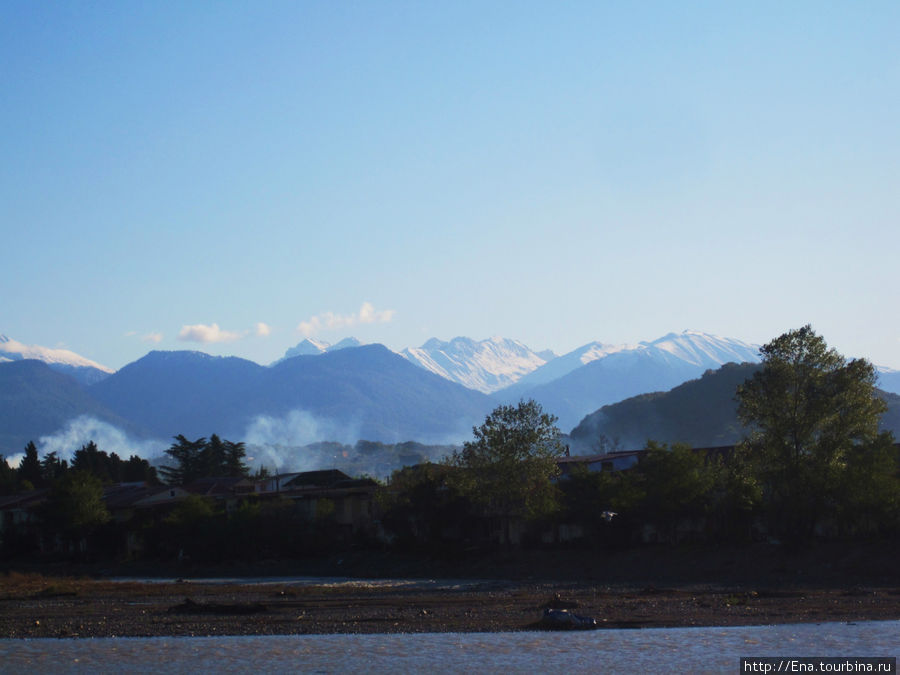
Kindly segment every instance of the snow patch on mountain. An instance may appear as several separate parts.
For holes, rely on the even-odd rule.
[[[478,341],[465,337],[457,337],[448,342],[433,338],[418,348],[407,348],[399,353],[413,363],[440,376],[474,390],[489,393],[505,388],[544,364],[547,360],[519,341],[498,337]]]
[[[547,361],[544,365],[522,376],[510,389],[510,394],[551,382],[591,362],[605,357],[616,352],[636,348],[632,345],[615,345],[598,342],[591,342],[563,355]]]
[[[27,345],[12,339],[4,335],[0,335],[0,358],[10,361],[26,359],[33,359],[42,361],[52,366],[67,366],[77,368],[92,368],[108,374],[115,372],[113,369],[88,359],[68,350],[62,349],[55,349],[34,345]]]

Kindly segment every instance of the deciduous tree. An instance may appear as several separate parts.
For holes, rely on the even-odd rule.
[[[79,471],[69,471],[56,482],[51,491],[43,513],[45,522],[65,540],[75,543],[80,542],[96,528],[109,520],[109,513],[103,501],[103,491],[101,481],[93,475]]]
[[[886,406],[875,392],[876,373],[872,365],[864,359],[846,360],[808,325],[784,334],[762,347],[762,368],[738,388],[739,416],[753,430],[743,445],[752,458],[765,491],[764,498],[769,507],[770,529],[794,539],[805,539],[812,535],[817,525],[836,512],[838,504],[846,498],[848,470],[863,464],[869,447],[887,442],[878,432],[879,419]],[[867,480],[859,475],[857,482]]]
[[[462,450],[453,454],[449,462],[461,470],[458,474],[463,493],[485,509],[486,513],[500,517],[504,521],[505,541],[510,544],[511,521],[515,518],[528,519],[547,515],[556,509],[556,488],[552,481],[558,474],[557,458],[564,454],[565,449],[560,440],[555,417],[544,412],[536,401],[520,401],[517,406],[501,405],[489,414],[482,425],[473,429],[474,440],[465,443]]]

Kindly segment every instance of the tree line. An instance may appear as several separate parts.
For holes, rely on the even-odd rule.
[[[41,459],[34,443],[30,441],[17,468],[11,468],[0,455],[0,495],[46,489],[45,498],[35,510],[37,521],[34,527],[11,527],[3,533],[2,548],[5,554],[33,554],[49,541],[55,541],[54,547],[69,553],[85,552],[90,536],[95,549],[113,552],[122,537],[122,527],[111,523],[111,515],[103,499],[105,486],[124,483],[141,483],[151,486],[182,486],[204,477],[245,477],[249,475],[244,444],[225,440],[214,434],[207,438],[190,441],[182,435],[176,436],[173,443],[164,453],[175,462],[170,466],[162,466],[159,471],[146,460],[134,454],[124,461],[115,453],[106,453],[92,440],[74,452],[71,461],[59,458],[57,452],[49,452]],[[160,523],[142,522],[125,526],[136,530],[147,529],[152,540],[158,542],[161,550],[166,550],[165,540],[177,541],[185,532],[184,522],[195,520],[197,509],[208,516],[206,506],[198,507],[197,500],[189,499],[187,504],[178,507]]]
[[[538,543],[562,524],[581,527],[583,545],[628,545],[645,540],[749,541],[758,537],[798,544],[816,537],[880,537],[900,535],[900,454],[891,434],[877,429],[885,404],[875,395],[876,372],[868,360],[843,358],[807,325],[778,337],[761,348],[762,367],[736,391],[739,416],[747,431],[744,440],[728,452],[707,454],[678,443],[670,447],[649,440],[635,467],[626,470],[591,472],[583,464],[561,479],[556,460],[561,451],[558,429],[533,401],[497,408],[474,433],[475,438],[445,462],[406,468],[394,473],[382,497],[385,527],[404,545],[453,548],[460,538],[484,539],[489,533],[508,542],[513,521],[526,525],[525,539]]]
[[[394,547],[447,554],[471,547],[518,544],[617,547],[648,541],[744,542],[764,538],[799,544],[817,537],[900,537],[900,456],[891,434],[877,430],[884,405],[876,395],[874,368],[865,360],[843,358],[807,325],[778,337],[762,348],[762,367],[735,391],[746,432],[743,442],[724,452],[700,451],[679,443],[667,446],[649,440],[634,467],[615,471],[590,471],[584,463],[570,462],[571,470],[561,476],[560,460],[567,452],[555,420],[533,400],[496,408],[474,432],[472,439],[440,462],[404,467],[379,486],[373,521]],[[248,476],[244,445],[213,436],[192,440],[179,434],[166,452],[169,463],[158,470],[134,456],[125,461],[89,443],[74,454],[70,464],[50,453],[42,461],[31,443],[19,467],[0,476],[20,486],[52,487],[42,518],[47,531],[82,541],[88,532],[114,529],[102,501],[102,485],[133,477],[183,486],[205,476]],[[191,496],[164,514],[114,526],[143,534],[148,555],[173,556],[188,551],[211,560],[258,554],[289,557],[321,553],[340,545],[385,545],[385,540],[339,540],[325,499],[311,522],[288,498],[260,500],[248,496],[235,510]],[[575,542],[562,534],[564,528],[580,533]]]
[[[114,452],[108,453],[98,448],[94,441],[90,441],[74,452],[71,461],[61,459],[55,451],[49,452],[42,459],[34,442],[29,442],[24,449],[24,455],[17,468],[12,468],[0,454],[0,494],[12,494],[18,492],[51,487],[58,481],[73,472],[87,474],[95,477],[102,485],[125,482],[146,482],[152,485],[161,485],[156,469],[145,459],[135,454],[124,460]]]

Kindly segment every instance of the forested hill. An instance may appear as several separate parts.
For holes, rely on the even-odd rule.
[[[759,368],[759,364],[748,363],[740,364],[729,363],[716,370],[707,371],[701,378],[683,383],[669,391],[639,395],[601,408],[583,419],[570,435],[579,452],[589,452],[599,447],[601,437],[605,437],[605,442],[621,449],[634,449],[643,447],[649,439],[668,443],[683,442],[695,447],[709,447],[734,444],[741,440],[745,432],[737,417],[736,389]],[[900,396],[879,390],[879,394],[888,405],[888,410],[882,418],[882,428],[893,431],[896,436],[900,436]]]

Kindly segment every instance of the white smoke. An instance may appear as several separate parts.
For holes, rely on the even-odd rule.
[[[24,453],[18,453],[4,458],[9,467],[16,469],[24,458],[25,457]]]
[[[351,445],[359,439],[359,426],[355,424],[340,423],[332,419],[316,416],[306,410],[294,410],[282,417],[275,417],[264,415],[257,416],[246,429],[243,438],[248,447],[248,459],[253,467],[264,467],[277,470],[305,470],[309,468],[308,459],[298,455],[297,448],[315,443],[328,441]]]
[[[98,449],[109,454],[115,453],[124,460],[133,455],[148,459],[161,455],[168,446],[166,442],[159,440],[136,440],[131,438],[123,431],[109,424],[86,415],[82,415],[68,422],[64,428],[54,434],[40,437],[36,445],[40,456],[44,457],[51,452],[56,452],[60,459],[71,460],[77,450],[91,441],[97,445]]]

